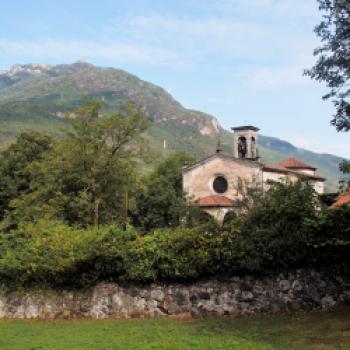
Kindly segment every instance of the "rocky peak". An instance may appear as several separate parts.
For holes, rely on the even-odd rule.
[[[82,60],[79,60],[74,63],[72,64],[77,65],[85,66],[92,67],[93,67],[93,64],[90,63],[86,61]]]
[[[206,135],[213,136],[218,134],[219,132],[220,126],[217,119],[215,117],[211,117],[211,115],[209,118],[205,119],[205,124],[200,127],[199,130],[202,135]]]
[[[51,69],[52,66],[47,64],[27,64],[23,65],[19,64],[15,64],[7,71],[0,71],[1,76],[2,75],[6,75],[8,77],[12,77],[16,75],[21,73],[34,74],[39,74],[50,69]]]

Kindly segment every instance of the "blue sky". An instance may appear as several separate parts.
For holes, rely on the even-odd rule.
[[[21,0],[1,0],[0,5],[0,69],[9,69],[14,63],[71,63],[78,60],[85,60],[97,65],[120,68],[163,87],[185,106],[209,113],[217,117],[224,128],[250,123],[259,126],[263,134],[277,137],[290,141],[298,146],[319,152],[331,153],[350,158],[350,134],[338,133],[329,124],[334,109],[331,103],[322,101],[321,97],[327,90],[325,86],[302,76],[303,69],[313,66],[312,50],[319,44],[312,28],[319,23],[321,17],[316,0],[181,0],[174,1],[118,0],[83,1],[79,0]]]

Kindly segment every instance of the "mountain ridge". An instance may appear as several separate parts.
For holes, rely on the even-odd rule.
[[[173,150],[181,150],[189,152],[200,158],[214,152],[219,135],[223,143],[225,152],[231,152],[232,142],[231,134],[222,128],[214,116],[198,111],[185,108],[164,89],[125,71],[109,67],[98,67],[83,61],[79,61],[72,64],[52,65],[38,64],[14,65],[8,70],[0,74],[0,143],[15,137],[21,132],[34,129],[55,134],[59,134],[62,127],[65,123],[62,117],[64,112],[70,111],[83,103],[83,96],[98,98],[104,100],[106,112],[117,110],[122,102],[128,100],[134,100],[143,108],[145,115],[151,118],[154,122],[148,131],[148,136],[153,147],[165,154]],[[320,174],[328,178],[327,187],[331,190],[335,189],[340,175],[338,165],[343,158],[328,154],[320,154],[296,147],[289,142],[277,138],[260,135],[259,145],[263,160],[267,162],[278,162],[290,156],[294,156],[319,167]]]

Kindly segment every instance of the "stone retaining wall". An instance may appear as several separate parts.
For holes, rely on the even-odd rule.
[[[319,308],[327,309],[350,302],[350,281],[338,276],[327,273],[320,273],[312,271],[295,271],[297,272],[270,277],[253,278],[252,276],[234,277],[221,281],[214,279],[188,284],[151,285],[142,287],[133,285],[120,285],[112,283],[101,283],[86,291],[22,290],[7,292],[0,292],[0,318],[37,318],[46,319],[69,318],[101,318],[155,317],[162,316],[187,316],[198,317],[203,316],[236,315],[304,310]]]

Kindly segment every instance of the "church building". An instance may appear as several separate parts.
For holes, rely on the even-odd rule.
[[[216,153],[198,161],[195,164],[183,169],[183,189],[187,197],[189,205],[198,205],[206,212],[215,217],[218,221],[223,222],[225,218],[233,213],[238,213],[241,209],[241,203],[247,188],[256,187],[260,187],[262,191],[267,191],[270,181],[296,181],[302,177],[307,178],[312,185],[319,194],[324,193],[324,186],[325,178],[316,175],[316,167],[294,158],[289,158],[277,164],[268,164],[260,162],[258,146],[258,133],[259,129],[253,126],[233,127],[233,155],[224,155],[218,147]]]

